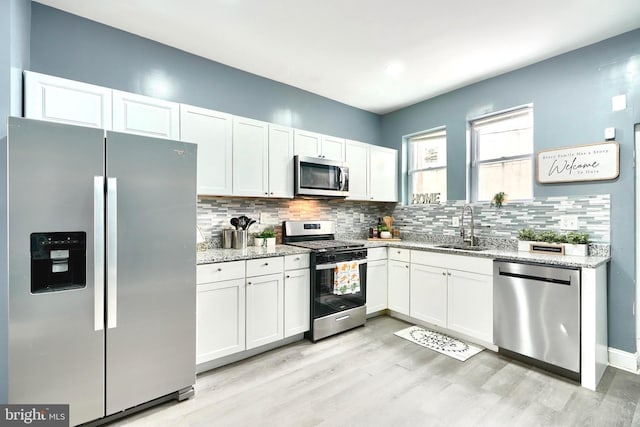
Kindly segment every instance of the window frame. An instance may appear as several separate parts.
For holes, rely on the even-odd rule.
[[[512,108],[491,113],[468,120],[469,150],[468,173],[470,201],[479,203],[490,202],[490,200],[478,200],[479,186],[479,166],[528,159],[531,161],[531,198],[521,199],[517,199],[509,198],[513,201],[523,201],[532,200],[534,196],[535,150],[535,142],[533,134],[534,130],[534,111],[533,104],[526,104]],[[485,124],[505,119],[509,116],[517,116],[524,112],[530,113],[532,122],[531,128],[532,134],[532,150],[529,154],[510,156],[503,156],[480,161],[478,159],[479,155],[478,138],[479,133],[476,128],[479,124]]]
[[[447,152],[448,148],[447,131],[446,126],[441,126],[426,130],[406,136],[407,146],[407,183],[406,187],[407,195],[407,204],[412,206],[413,182],[413,175],[416,173],[428,171],[447,170],[448,166],[448,157]],[[414,139],[419,137],[423,137],[426,139],[444,137],[445,143],[444,155],[445,157],[444,166],[431,166],[413,169],[414,161]],[[445,179],[445,193],[448,198],[448,179]],[[440,198],[440,204],[445,202],[448,200]]]

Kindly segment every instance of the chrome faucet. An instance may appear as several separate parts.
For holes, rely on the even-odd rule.
[[[468,243],[470,247],[471,246],[475,246],[476,242],[475,243],[474,228],[474,219],[472,206],[469,204],[465,204],[463,208],[462,213],[460,224],[460,234],[464,243]],[[464,226],[465,212],[467,209],[469,210],[471,219],[470,220],[471,224],[470,225],[470,236],[465,238],[465,230]]]

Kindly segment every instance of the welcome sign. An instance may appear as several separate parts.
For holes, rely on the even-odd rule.
[[[616,179],[619,175],[619,144],[615,141],[581,145],[541,151],[537,153],[536,169],[537,173],[537,181],[542,184],[551,183],[605,180]]]

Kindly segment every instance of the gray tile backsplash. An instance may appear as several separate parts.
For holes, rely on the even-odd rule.
[[[312,219],[336,221],[337,233],[341,238],[359,239],[365,237],[369,226],[376,224],[378,217],[390,215],[396,204],[392,203],[359,202],[343,200],[274,199],[255,199],[241,198],[216,197],[212,198],[198,198],[197,209],[198,214],[197,223],[211,247],[220,247],[221,229],[231,227],[229,220],[233,217],[244,215],[257,220],[261,217],[261,221],[251,227],[250,232],[255,233],[267,228],[274,228],[278,234],[278,242],[281,242],[281,225],[284,220],[307,220]]]
[[[392,215],[403,239],[432,242],[450,242],[459,239],[459,227],[452,226],[452,217],[460,217],[465,201],[452,201],[437,205],[414,205],[404,206],[393,203],[359,202],[343,200],[261,199],[216,197],[198,199],[198,225],[211,247],[220,247],[221,229],[231,227],[229,222],[232,217],[244,215],[257,220],[261,218],[261,223],[253,226],[250,231],[257,232],[267,228],[274,228],[278,234],[278,241],[281,241],[281,225],[283,220],[296,220],[315,219],[336,221],[338,237],[344,239],[365,239],[369,227],[376,224],[379,216]],[[570,196],[539,198],[526,202],[507,202],[500,208],[493,207],[486,203],[473,203],[475,232],[482,244],[500,247],[515,247],[517,234],[520,229],[530,227],[540,230],[551,230],[560,231],[559,224],[562,215],[576,215],[578,219],[578,231],[589,232],[593,244],[591,249],[599,253],[607,248],[610,241],[610,194],[589,196]]]

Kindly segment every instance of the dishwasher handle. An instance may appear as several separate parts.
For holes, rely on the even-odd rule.
[[[568,279],[564,279],[549,277],[543,277],[525,274],[499,270],[499,275],[508,277],[519,278],[527,280],[536,281],[555,284],[561,285],[565,285],[570,286],[571,284],[571,275]]]

